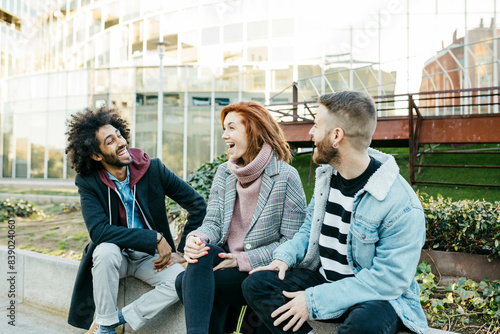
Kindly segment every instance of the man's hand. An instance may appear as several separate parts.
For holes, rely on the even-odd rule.
[[[218,255],[219,257],[225,259],[215,267],[214,266],[213,271],[224,269],[237,267],[238,262],[237,261],[237,256],[231,253],[219,253]]]
[[[189,263],[197,263],[198,261],[197,259],[203,256],[208,254],[209,247],[208,247],[203,243],[202,243],[200,238],[194,236],[190,236],[186,241],[184,249],[184,259]]]
[[[168,243],[164,237],[163,239],[161,233],[157,233],[157,241],[161,239],[161,242],[157,244],[157,249],[159,256],[158,260],[153,260],[155,273],[162,271],[165,267],[166,269],[167,265],[171,258],[172,253],[172,249],[170,245]]]
[[[289,292],[283,291],[284,296],[292,300],[275,310],[271,315],[272,318],[279,316],[274,322],[274,326],[279,326],[282,322],[291,317],[287,324],[283,328],[283,330],[286,331],[293,327],[294,332],[298,331],[305,321],[309,320],[309,311],[307,306],[306,297],[305,291]]]
[[[277,260],[273,260],[270,264],[256,268],[249,272],[249,274],[251,274],[258,271],[268,270],[275,271],[279,271],[278,276],[281,281],[285,278],[285,273],[288,269],[288,264],[281,260],[275,259]]]
[[[167,262],[166,267],[167,268],[168,268],[173,265],[177,263],[181,264],[185,262],[187,262],[186,261],[183,256],[177,253],[172,253],[169,261]]]

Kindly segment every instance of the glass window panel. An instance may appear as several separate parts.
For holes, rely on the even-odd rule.
[[[274,91],[278,92],[284,89],[292,83],[293,79],[293,70],[292,72],[293,67],[291,65],[289,68],[285,69],[276,69],[271,71],[271,90]]]
[[[243,77],[243,92],[257,92],[264,93],[265,89],[265,70],[259,68],[255,66],[244,66]]]
[[[76,71],[66,72],[67,78],[67,83],[72,83],[67,86],[68,96],[90,95],[90,86],[89,82],[90,74],[90,70],[80,70]]]
[[[15,151],[16,163],[15,170],[17,178],[27,178],[28,146],[28,140],[30,129],[30,127],[25,124],[30,124],[29,119],[29,113],[17,113],[14,118],[14,122],[16,146],[16,153]]]
[[[123,0],[119,2],[122,4],[123,16],[124,23],[125,22],[137,18],[140,16],[140,1],[134,0]]]
[[[118,93],[125,93],[134,91],[134,69],[111,69],[111,91],[113,94]]]
[[[135,22],[132,25],[133,32],[132,53],[141,52],[143,51],[143,29],[144,23],[141,19],[141,21]]]
[[[31,91],[31,98],[38,98],[47,97],[48,77],[48,75],[36,75],[38,76],[33,76],[29,78],[29,82],[31,87],[30,93]],[[22,90],[25,92],[25,89]]]
[[[294,47],[292,46],[285,46],[281,47],[273,47],[272,50],[272,60],[275,61],[281,62],[285,62],[289,63],[293,61],[294,55]]]
[[[294,21],[293,17],[288,19],[281,19],[273,20],[272,23],[272,37],[276,38],[277,37],[288,37],[293,35],[294,31]]]
[[[205,45],[211,45],[218,44],[220,41],[220,31],[219,27],[212,27],[208,28],[204,28],[202,31],[202,44]]]
[[[110,31],[111,36],[110,41],[111,44],[109,52],[110,56],[110,66],[119,66],[126,63],[128,58],[128,30],[124,27],[118,27]]]
[[[65,135],[66,129],[65,121],[66,121],[66,111],[48,111],[47,128],[48,133],[47,138],[48,162],[48,169],[47,173],[49,178],[62,178],[63,176],[64,151],[67,140]]]
[[[67,86],[68,88],[67,79],[67,73],[65,72],[62,72],[58,73],[52,73],[48,75],[48,91],[49,97],[65,97],[67,94]]]
[[[243,39],[243,26],[242,22],[237,24],[224,25],[224,43],[241,42]]]
[[[249,47],[247,50],[247,60],[253,62],[264,62],[268,61],[268,47]]]
[[[12,145],[13,143],[13,113],[9,109],[9,104],[5,102],[5,113],[3,117],[3,124],[0,124],[3,128],[2,129],[3,158],[2,161],[2,177],[12,177],[12,162],[14,154]]]
[[[118,24],[119,23],[120,11],[120,5],[118,1],[109,4],[104,7],[103,8],[104,25],[104,29],[107,29]]]
[[[209,162],[210,158],[210,126],[211,122],[210,117],[210,107],[198,107],[190,106],[188,114],[188,130],[187,171],[188,175],[192,173],[204,163]]]
[[[231,66],[222,68],[222,75],[216,78],[216,84],[215,88],[216,92],[238,92],[239,88],[239,83],[240,77],[239,79],[240,74],[238,66]],[[216,98],[220,95],[216,93]]]
[[[101,31],[101,19],[102,15],[101,11],[101,7],[98,7],[88,12],[87,23],[89,26],[89,37],[93,36]]]
[[[135,128],[136,138],[135,140],[136,146],[144,151],[151,157],[156,157],[157,129],[157,104],[136,104],[136,121]],[[146,94],[137,94],[139,100],[141,97],[147,98]]]
[[[247,38],[249,41],[262,39],[266,39],[268,36],[268,22],[266,21],[260,21],[256,22],[249,22],[247,25]]]
[[[46,132],[47,130],[46,125],[47,117],[45,112],[37,112],[30,115],[31,129],[30,133],[31,151],[31,168],[30,173],[31,177],[36,178],[44,178],[44,162],[45,150]]]
[[[163,143],[162,147],[163,163],[178,176],[182,178],[183,176],[183,147],[184,125],[184,107],[180,106],[177,107],[173,106],[164,106],[163,118]],[[183,99],[183,94],[179,94],[179,99]],[[191,129],[191,131],[197,132],[197,129]]]
[[[147,45],[146,46],[147,50],[152,50],[156,51],[157,49],[157,45],[153,42],[159,41],[160,31],[160,24],[159,17],[154,17],[156,18],[151,18],[146,21],[146,25],[147,29],[146,34]]]
[[[107,93],[109,88],[109,70],[96,70],[94,73],[94,94],[100,94]]]

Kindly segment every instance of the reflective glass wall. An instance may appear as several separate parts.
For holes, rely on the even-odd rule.
[[[24,178],[71,178],[75,176],[64,152],[66,145],[66,123],[71,114],[81,111],[88,107],[95,108],[105,106],[119,110],[131,127],[132,133],[130,145],[142,149],[151,157],[157,157],[158,123],[158,98],[160,91],[160,67],[130,67],[72,71],[23,76],[6,80],[4,86],[6,91],[0,127],[1,140],[1,177]],[[162,83],[161,92],[163,96],[162,129],[162,160],[166,166],[179,176],[185,178],[202,164],[226,153],[227,148],[221,137],[220,111],[226,105],[242,100],[265,101],[265,75],[262,70],[249,66],[232,66],[219,68],[195,66],[163,66],[162,71]]]

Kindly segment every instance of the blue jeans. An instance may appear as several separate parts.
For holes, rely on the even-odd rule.
[[[289,321],[285,321],[277,327],[272,324],[275,320],[270,314],[288,301],[281,291],[301,291],[313,286],[328,282],[320,273],[302,269],[292,269],[287,271],[284,280],[279,280],[277,271],[260,271],[249,276],[242,285],[244,295],[249,305],[258,315],[272,333],[284,333],[283,328]],[[388,301],[367,301],[350,307],[341,317],[329,320],[326,322],[343,322],[338,328],[337,334],[383,333],[388,334],[393,334],[406,329]],[[309,333],[312,329],[308,323],[304,323],[296,333]]]
[[[247,272],[241,272],[236,268],[231,268],[213,271],[213,268],[223,260],[217,256],[221,252],[226,253],[225,249],[212,245],[206,245],[210,247],[208,254],[198,259],[198,262],[194,264],[188,264],[186,271],[178,275],[175,284],[177,293],[181,301],[184,305],[185,311],[186,328],[188,334],[193,334],[197,333],[204,334],[210,333],[214,334],[223,333],[226,321],[225,314],[227,313],[229,306],[236,306],[247,305],[243,296],[241,286],[243,281],[249,276]],[[254,324],[246,324],[254,328],[259,327],[260,321],[255,316],[256,320]],[[267,333],[265,326],[261,325],[260,327]]]

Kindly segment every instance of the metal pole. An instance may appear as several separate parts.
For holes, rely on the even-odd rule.
[[[163,131],[163,91],[162,64],[162,60],[163,56],[161,52],[159,54],[160,61],[159,68],[159,83],[158,102],[157,133],[157,157],[162,161],[162,151],[163,135],[162,137]]]
[[[463,49],[464,55],[464,89],[473,88],[468,86],[469,78],[469,72],[468,68],[469,64],[468,47],[468,41],[467,20],[467,0],[464,0],[464,51]],[[462,114],[467,113],[468,113],[468,108],[467,104],[469,104],[469,98],[466,97],[464,103],[465,105],[463,110],[462,108]]]
[[[410,91],[410,0],[407,0],[407,93],[411,92]]]
[[[215,150],[215,96],[215,76],[214,71],[212,71],[211,90],[211,99],[210,120],[210,162],[214,160]]]
[[[353,90],[353,29],[351,25],[350,30],[350,62],[349,81],[349,89],[352,90]]]
[[[493,86],[497,87],[498,85],[498,63],[496,60],[498,56],[497,34],[496,16],[497,10],[497,2],[498,1],[494,0],[494,16],[492,28],[493,30],[493,63]],[[493,111],[494,113],[498,113],[498,106],[496,103],[493,107]],[[498,90],[495,90],[494,93],[498,93]],[[494,102],[496,101],[492,101],[490,102]]]
[[[185,81],[184,104],[184,124],[183,131],[184,129],[183,138],[183,180],[186,181],[187,179],[187,163],[188,129],[188,101],[189,103],[188,94],[188,68],[189,67],[185,66]]]

